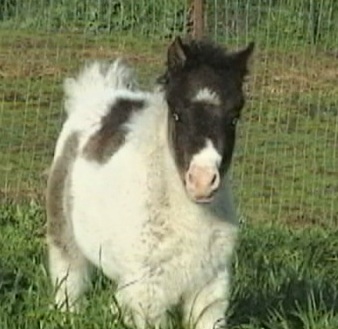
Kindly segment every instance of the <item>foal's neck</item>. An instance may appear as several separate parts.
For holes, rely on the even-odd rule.
[[[171,203],[177,200],[184,201],[190,201],[186,193],[176,165],[169,141],[168,124],[168,106],[163,93],[161,92],[155,92],[153,99],[153,103],[148,114],[151,116],[151,122],[149,126],[144,128],[144,129],[153,131],[153,135],[151,143],[153,143],[153,152],[147,156],[149,156],[150,163],[153,163],[155,172],[150,173],[157,177],[158,188],[165,192],[167,195],[166,197],[170,199]]]

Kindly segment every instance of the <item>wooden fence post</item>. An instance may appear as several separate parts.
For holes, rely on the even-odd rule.
[[[205,19],[204,15],[205,13],[205,1],[203,0],[187,0],[188,15],[187,16],[187,34],[194,38],[195,39],[199,39],[203,38],[205,31]]]

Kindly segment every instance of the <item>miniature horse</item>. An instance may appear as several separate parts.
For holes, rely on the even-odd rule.
[[[56,286],[56,303],[59,307],[74,310],[89,278],[88,271],[89,263],[101,268],[106,275],[117,283],[116,299],[128,323],[142,329],[149,325],[157,327],[166,324],[168,312],[175,305],[181,306],[183,324],[199,329],[211,329],[225,326],[224,314],[228,304],[229,292],[229,271],[238,226],[227,173],[231,162],[235,140],[236,124],[244,104],[242,87],[249,58],[253,50],[253,42],[245,49],[235,53],[229,53],[214,44],[197,41],[184,42],[177,37],[168,49],[167,68],[161,79],[161,89],[151,93],[138,91],[131,70],[119,60],[111,64],[94,63],[84,68],[77,78],[67,79],[65,85],[67,118],[57,142],[53,163],[49,176],[47,189],[48,241],[51,279]]]

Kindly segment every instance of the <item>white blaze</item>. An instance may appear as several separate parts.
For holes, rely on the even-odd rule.
[[[206,143],[205,147],[192,157],[191,164],[192,165],[196,165],[202,167],[215,167],[218,169],[221,163],[222,158],[218,151],[216,149],[213,143],[210,139],[206,139]]]
[[[221,102],[219,95],[216,92],[211,90],[208,88],[204,88],[199,90],[193,99],[193,101],[198,102],[203,102],[218,106],[222,103]]]

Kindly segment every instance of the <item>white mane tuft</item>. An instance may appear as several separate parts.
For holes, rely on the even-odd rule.
[[[101,95],[103,96],[119,90],[133,90],[137,89],[137,81],[133,70],[121,59],[117,59],[112,63],[94,61],[86,65],[76,78],[67,78],[64,83],[65,99],[65,109],[68,115],[76,111],[85,109],[83,107],[77,105],[90,104],[93,99],[99,99]]]

